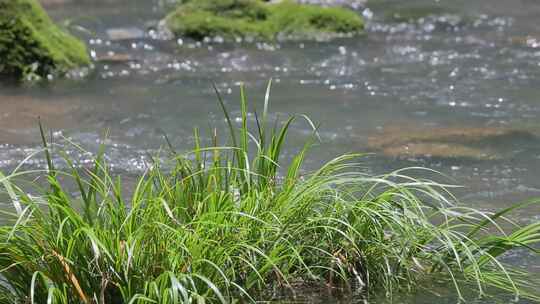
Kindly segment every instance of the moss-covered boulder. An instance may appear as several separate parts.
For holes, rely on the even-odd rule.
[[[79,40],[58,28],[50,19],[37,0],[0,0],[0,76],[21,80],[35,79],[52,75],[60,75],[74,68],[90,64],[90,60],[85,45]]]
[[[314,38],[323,35],[334,35],[353,34],[361,32],[364,27],[363,19],[355,12],[347,9],[334,7],[330,8],[311,5],[299,4],[286,0],[275,3],[259,0],[191,0],[180,5],[164,19],[165,27],[175,35],[189,37],[196,39],[219,36],[224,38],[245,37],[251,37],[259,39],[272,40],[279,36],[299,38]]]

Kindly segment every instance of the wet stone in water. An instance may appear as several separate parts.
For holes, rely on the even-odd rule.
[[[395,158],[409,158],[413,157],[430,158],[455,158],[479,160],[486,160],[501,159],[502,148],[516,138],[525,138],[534,139],[535,135],[525,130],[507,128],[489,127],[474,127],[468,128],[460,127],[434,128],[420,129],[416,128],[388,127],[378,134],[368,137],[368,148],[380,153],[385,156]]]
[[[130,27],[126,28],[112,28],[107,30],[106,33],[109,39],[113,41],[126,40],[130,40],[139,39],[144,37],[145,33],[144,31],[138,28],[133,27]]]

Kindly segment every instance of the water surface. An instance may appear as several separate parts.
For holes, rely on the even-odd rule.
[[[224,122],[211,86],[213,81],[223,93],[234,117],[239,117],[238,85],[245,82],[253,106],[261,106],[267,80],[274,78],[271,107],[273,118],[282,119],[291,114],[306,114],[321,125],[320,132],[322,142],[310,155],[308,166],[313,168],[343,152],[375,152],[364,161],[374,174],[406,166],[426,166],[447,174],[440,180],[466,186],[456,192],[462,203],[486,210],[493,210],[530,197],[540,197],[540,2],[532,0],[387,1],[377,0],[358,10],[370,18],[366,36],[317,42],[307,41],[266,43],[246,42],[224,42],[218,36],[199,43],[186,39],[164,42],[151,29],[165,13],[155,0],[114,0],[47,6],[49,13],[86,41],[96,61],[94,71],[84,79],[59,80],[44,86],[20,88],[0,84],[0,170],[8,171],[40,146],[37,116],[50,128],[57,143],[65,143],[64,137],[80,143],[91,152],[96,151],[105,131],[110,130],[106,141],[109,161],[120,174],[135,175],[143,170],[148,156],[164,146],[163,133],[167,133],[179,151],[189,149],[193,143],[192,128],[198,127],[207,134],[214,126],[223,130]],[[311,132],[310,124],[299,121],[293,127],[288,155],[292,155]],[[539,259],[520,253],[507,259],[540,274]],[[535,207],[518,212],[516,219],[523,223],[540,220],[540,209]],[[410,297],[400,297],[398,303],[430,303],[431,295],[421,293]],[[408,19],[407,11],[420,7],[432,12],[422,18]],[[72,156],[84,162],[91,158],[91,154],[72,149]],[[442,291],[441,303],[455,303],[455,294]],[[29,167],[43,167],[45,163],[36,158],[29,163]],[[477,303],[494,303],[490,299]]]

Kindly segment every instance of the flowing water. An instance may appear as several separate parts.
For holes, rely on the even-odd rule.
[[[40,147],[37,118],[54,131],[52,135],[56,143],[66,143],[66,138],[83,145],[90,153],[71,148],[70,153],[82,162],[89,161],[100,143],[105,131],[110,130],[106,141],[109,163],[128,177],[144,170],[148,155],[155,153],[165,144],[162,134],[166,133],[178,150],[188,150],[193,144],[192,128],[197,127],[208,134],[213,127],[223,130],[225,125],[212,88],[213,81],[225,96],[227,105],[235,117],[239,116],[238,87],[241,82],[246,84],[252,105],[261,106],[267,81],[272,78],[271,110],[274,118],[283,119],[290,114],[306,114],[320,124],[321,143],[310,156],[308,166],[314,167],[338,154],[348,152],[374,152],[364,162],[374,174],[406,166],[426,166],[446,174],[438,180],[467,186],[456,191],[461,202],[485,210],[497,209],[527,198],[540,196],[540,2],[533,0],[459,0],[431,2],[418,0],[397,1],[375,0],[361,8],[356,1],[335,1],[351,3],[369,19],[367,34],[359,37],[315,42],[303,41],[268,43],[241,41],[230,43],[215,37],[201,43],[187,40],[163,41],[152,28],[164,13],[157,0],[109,0],[70,2],[46,6],[50,15],[86,41],[96,62],[88,77],[56,81],[44,86],[18,87],[0,84],[0,170],[8,171]],[[308,123],[300,121],[293,126],[289,156],[313,131]],[[506,258],[539,274],[540,260],[522,252]],[[540,209],[535,207],[518,212],[516,219],[523,223],[540,220]],[[432,303],[432,295],[421,292],[414,296],[398,298],[398,303]],[[442,287],[440,303],[456,303],[455,294]],[[31,167],[43,167],[45,163],[35,157],[27,163]],[[313,302],[321,295],[309,297]],[[493,303],[493,299],[478,302]]]

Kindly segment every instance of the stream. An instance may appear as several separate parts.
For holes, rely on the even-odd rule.
[[[19,87],[0,83],[0,171],[8,172],[41,147],[37,117],[51,132],[54,142],[65,146],[71,156],[82,163],[89,162],[108,131],[105,141],[108,162],[120,175],[135,176],[144,170],[149,156],[167,147],[162,134],[166,134],[179,151],[190,149],[194,145],[193,128],[198,127],[208,140],[212,128],[217,127],[222,138],[226,136],[224,120],[212,87],[213,81],[223,94],[234,120],[240,117],[239,84],[245,83],[251,107],[261,108],[268,79],[274,79],[270,101],[271,118],[283,121],[291,114],[305,114],[320,125],[320,142],[309,155],[306,169],[314,168],[342,153],[368,152],[363,161],[368,171],[377,174],[404,167],[428,167],[440,172],[437,181],[464,186],[453,190],[461,203],[484,210],[496,210],[527,199],[540,196],[540,1],[534,0],[410,0],[404,1],[374,0],[361,7],[357,1],[348,1],[368,18],[366,35],[323,41],[295,41],[268,43],[248,41],[227,42],[213,36],[200,43],[187,39],[163,40],[154,28],[165,12],[158,0],[103,0],[74,2],[55,0],[45,6],[51,16],[86,41],[96,65],[87,76],[83,71],[45,85]],[[302,119],[293,124],[285,156],[291,158],[312,133],[312,127]],[[504,259],[526,268],[540,278],[540,258],[520,252]],[[315,303],[346,303],[363,301],[308,291],[297,300]],[[392,303],[433,303],[432,292],[419,290],[416,294],[394,298]],[[536,206],[515,212],[514,219],[524,224],[540,220],[540,208]],[[450,285],[429,289],[439,295],[438,303],[457,303],[457,298]],[[45,168],[46,162],[40,156],[27,161],[25,168]],[[69,145],[69,140],[80,144],[89,152],[83,152]],[[499,303],[493,299],[482,299],[472,303]],[[406,14],[424,12],[424,16],[409,18]],[[368,303],[391,303],[382,297]]]

